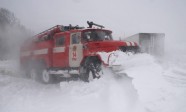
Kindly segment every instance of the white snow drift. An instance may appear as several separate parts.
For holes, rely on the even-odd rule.
[[[166,66],[170,63],[165,63],[147,54],[143,54],[129,55],[118,51],[117,54],[118,54],[117,59],[113,63],[122,65],[123,71],[120,72],[128,73],[126,74],[132,78],[132,82],[124,77],[120,77],[116,76],[108,70],[104,70],[104,74],[99,80],[95,79],[89,83],[85,83],[81,81],[62,82],[56,85],[43,85],[24,78],[10,76],[9,73],[16,74],[15,65],[12,61],[1,61],[0,64],[0,112],[75,112],[73,111],[80,112],[179,112],[185,112],[186,108],[184,105],[186,101],[186,79],[186,70],[172,66]],[[10,72],[3,72],[8,71]]]

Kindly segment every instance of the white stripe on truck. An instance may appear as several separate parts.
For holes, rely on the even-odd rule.
[[[47,54],[48,53],[48,49],[46,48],[47,49],[34,50],[33,53],[35,55]]]
[[[130,42],[126,42],[127,46],[130,46]]]
[[[57,47],[53,48],[53,53],[56,53],[65,52],[65,47]]]
[[[135,43],[133,42],[131,42],[133,47],[134,45],[135,47]]]

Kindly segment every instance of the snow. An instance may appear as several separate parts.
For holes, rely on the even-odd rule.
[[[0,112],[68,112],[75,112],[73,111],[82,112],[185,112],[186,110],[185,104],[186,100],[186,76],[185,63],[178,61],[175,62],[173,61],[163,59],[159,59],[147,54],[126,54],[116,50],[116,58],[111,59],[111,63],[114,65],[121,65],[123,69],[122,69],[121,73],[126,73],[130,78],[115,75],[108,69],[104,69],[104,75],[100,79],[96,79],[88,83],[80,81],[61,82],[60,84],[52,85],[43,85],[33,81],[26,79],[20,77],[18,72],[17,62],[13,60],[4,61],[0,61]],[[105,57],[109,54],[103,53],[99,53]],[[15,77],[17,74],[19,77]]]

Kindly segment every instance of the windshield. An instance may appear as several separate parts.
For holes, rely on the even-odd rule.
[[[101,41],[108,40],[112,40],[111,32],[105,31],[93,30],[95,31],[87,31],[83,33],[83,40],[84,42],[95,41]]]

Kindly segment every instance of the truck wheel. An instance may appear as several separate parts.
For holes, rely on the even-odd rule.
[[[31,79],[34,81],[39,81],[38,73],[36,69],[32,69],[30,70],[30,74],[29,74]]]
[[[89,73],[88,72],[89,76],[92,75],[93,79],[98,78],[100,78],[101,73],[102,69],[101,67],[101,63],[95,63],[91,62],[88,67]]]
[[[56,78],[55,77],[49,73],[46,69],[43,69],[41,75],[41,79],[42,83],[47,84],[55,83],[57,81],[53,80]]]
[[[89,60],[85,65],[80,67],[80,77],[83,81],[88,82],[92,79],[90,77],[92,76],[93,79],[97,78],[98,80],[103,72],[102,71],[101,62],[99,60],[91,59],[93,60]]]
[[[54,79],[56,79],[53,75],[49,74],[48,70],[47,69],[45,64],[43,63],[45,62],[41,62],[37,61],[39,62],[32,63],[34,62],[30,63],[30,66],[29,75],[31,79],[40,83],[46,84],[57,83],[57,80]]]

